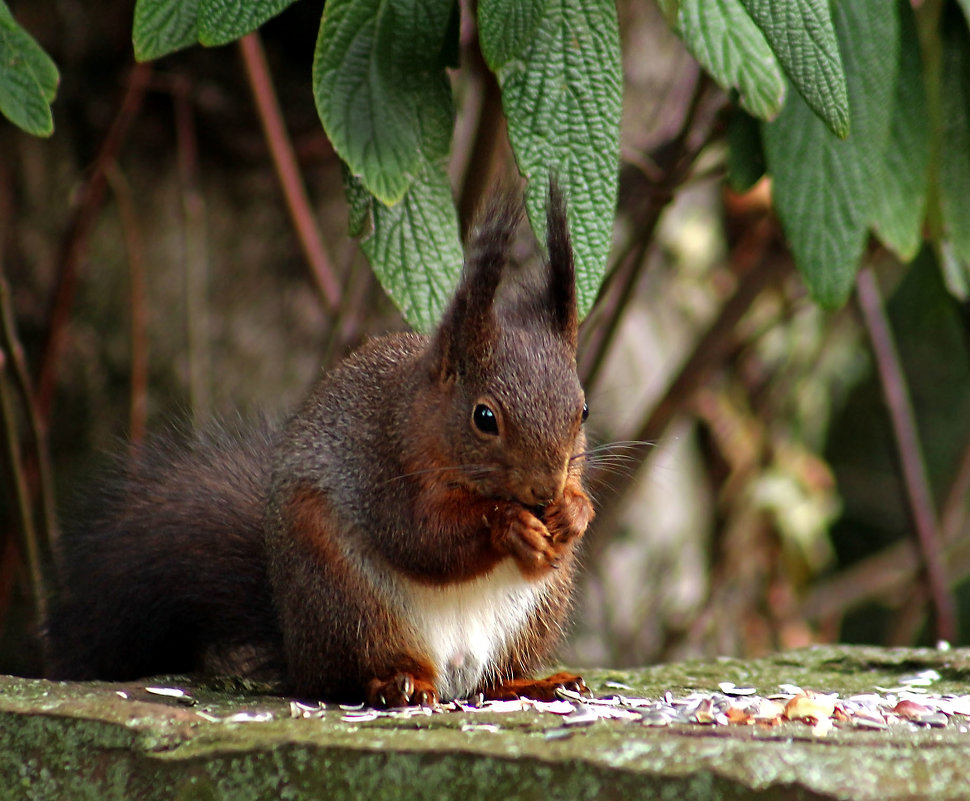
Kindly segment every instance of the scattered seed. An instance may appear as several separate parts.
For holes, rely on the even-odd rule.
[[[161,696],[173,698],[180,698],[187,697],[187,694],[182,690],[177,688],[159,687],[146,687],[145,691],[151,694]]]
[[[653,727],[666,727],[670,725],[670,718],[664,712],[657,710],[647,710],[641,713],[643,725]]]
[[[542,712],[560,715],[567,715],[575,711],[574,705],[568,701],[563,700],[549,702],[539,701],[533,701],[532,704],[537,711]]]
[[[273,714],[270,712],[248,712],[244,711],[232,715],[224,719],[225,722],[234,723],[267,722],[273,720]]]
[[[725,681],[718,685],[722,692],[731,696],[747,696],[757,694],[757,689],[753,687],[738,687],[733,682]]]
[[[596,722],[600,718],[595,709],[582,703],[574,712],[562,718],[563,725],[567,727],[588,726]]]
[[[341,721],[357,723],[375,720],[382,715],[375,708],[370,710],[365,710],[349,712],[341,717]]]
[[[901,684],[913,686],[930,686],[933,682],[938,681],[941,677],[940,673],[934,669],[926,669],[912,676],[904,677],[899,680]]]
[[[461,731],[466,732],[473,732],[477,731],[493,733],[497,733],[501,731],[500,726],[495,724],[481,723],[463,723],[461,727]]]

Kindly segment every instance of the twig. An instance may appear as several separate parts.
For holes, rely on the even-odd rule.
[[[177,157],[182,204],[185,247],[184,274],[190,404],[194,423],[198,425],[207,419],[212,407],[212,388],[211,353],[209,331],[207,231],[205,217],[205,202],[198,186],[198,152],[189,81],[183,77],[173,85]]]
[[[41,526],[38,547],[41,553],[45,555],[52,551],[58,538],[58,529],[55,508],[54,491],[47,428],[39,413],[22,345],[16,333],[14,313],[12,307],[10,289],[0,263],[0,348],[7,357],[6,369],[11,372],[27,426],[27,452],[26,467],[28,481],[27,485],[37,499]],[[36,478],[36,485],[32,486],[31,477]]]
[[[634,294],[634,290],[646,264],[646,254],[652,239],[664,202],[654,202],[642,223],[638,225],[638,235],[618,258],[618,266],[610,272],[618,282],[617,290],[611,292],[610,307],[599,315],[603,322],[603,326],[597,326],[596,339],[584,350],[581,367],[583,385],[591,392],[594,388],[616,335],[624,317],[624,313]]]
[[[471,48],[474,67],[480,77],[481,99],[476,130],[468,161],[459,203],[459,214],[462,236],[466,237],[482,197],[489,190],[503,139],[504,118],[502,108],[500,91],[496,78],[486,66],[478,45]]]
[[[851,566],[844,569],[832,577],[815,584],[803,602],[802,611],[806,619],[822,621],[842,616],[864,604],[878,599],[898,597],[915,578],[919,565],[919,552],[913,540],[907,539],[889,546]],[[951,587],[958,585],[970,574],[970,533],[967,529],[967,506],[970,495],[970,442],[969,440],[943,506],[940,523],[944,552],[943,560]]]
[[[968,521],[968,504],[970,504],[970,440],[968,440],[954,479],[950,487],[945,501],[942,508],[941,519],[941,529],[944,542],[949,543],[960,537],[970,537],[970,531],[966,530]]]
[[[951,641],[955,638],[957,627],[955,603],[947,582],[942,560],[940,532],[907,387],[890,328],[883,309],[881,295],[872,269],[866,265],[859,271],[856,282],[857,298],[873,350],[894,433],[919,549],[935,614],[937,638]]]
[[[301,178],[292,145],[286,130],[258,32],[253,32],[240,39],[240,49],[265,135],[292,220],[315,281],[328,309],[333,312],[338,308],[340,297],[340,285],[326,250]]]
[[[147,324],[148,320],[146,283],[144,265],[144,250],[139,226],[128,183],[120,169],[113,163],[107,173],[109,182],[118,203],[129,267],[131,362],[129,440],[134,446],[143,441],[146,429],[148,382],[148,347]]]
[[[600,315],[606,319],[597,329],[595,339],[585,350],[582,361],[582,377],[587,388],[592,388],[595,384],[624,317],[624,312],[634,296],[634,289],[645,266],[646,254],[663,211],[672,199],[675,189],[687,179],[695,159],[708,142],[710,131],[705,135],[693,136],[696,119],[710,83],[701,75],[695,84],[682,125],[674,137],[661,148],[655,158],[640,169],[649,186],[645,210],[636,216],[636,236],[617,257],[600,292],[601,299],[609,293],[613,299],[608,312]],[[613,289],[613,281],[618,281],[617,289]]]
[[[727,300],[716,319],[699,340],[678,374],[668,386],[664,394],[649,411],[633,439],[644,452],[661,437],[678,410],[682,409],[686,400],[728,356],[735,347],[734,331],[738,323],[761,292],[779,277],[780,270],[776,260],[765,254],[765,245],[747,250],[757,262],[749,267],[745,265],[735,293]],[[641,461],[636,467],[609,483],[604,476],[593,476],[594,494],[601,506],[596,522],[598,531],[613,531],[624,500],[635,483],[637,476],[645,461]]]
[[[90,175],[80,189],[72,216],[59,247],[58,258],[58,273],[49,315],[47,335],[38,375],[36,408],[41,420],[46,426],[52,407],[58,364],[76,289],[78,266],[87,247],[88,238],[104,199],[107,167],[116,160],[132,123],[138,112],[151,74],[151,64],[143,63],[135,65],[130,74],[125,95],[102,145]]]
[[[2,434],[4,459],[12,488],[13,504],[16,510],[20,540],[20,550],[24,557],[30,578],[38,629],[46,618],[46,598],[40,546],[29,485],[21,452],[21,444],[17,425],[18,413],[9,376],[14,359],[5,342],[0,354],[0,430]],[[7,296],[9,291],[5,281],[0,281],[0,306],[5,314],[9,307]],[[3,329],[7,328],[6,318]]]

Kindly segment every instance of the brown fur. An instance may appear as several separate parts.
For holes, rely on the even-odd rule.
[[[583,394],[576,375],[576,305],[573,266],[562,196],[552,188],[548,216],[550,264],[536,286],[507,287],[502,279],[521,212],[505,197],[492,207],[469,244],[466,268],[451,304],[434,335],[401,334],[371,341],[323,377],[269,449],[225,448],[253,459],[251,483],[236,484],[244,458],[222,477],[202,446],[167,461],[148,454],[94,528],[65,548],[65,581],[48,624],[52,675],[121,678],[166,667],[249,669],[238,653],[268,654],[286,688],[300,695],[391,705],[434,702],[442,692],[485,690],[500,694],[507,680],[549,695],[551,684],[523,684],[561,637],[570,604],[576,545],[594,514],[583,488]],[[226,560],[224,545],[235,537],[246,545],[248,583],[206,605],[208,576],[238,569]],[[115,599],[137,597],[124,638],[115,637],[109,611],[92,600],[104,576],[99,560],[111,568]],[[190,644],[176,633],[162,644],[178,658],[160,661],[154,630],[174,626],[164,611],[171,605],[199,623]],[[112,649],[112,656],[73,658],[70,628],[91,611],[101,617],[84,629],[88,655]],[[144,620],[145,659],[129,660],[117,647],[137,641],[139,616]],[[208,516],[207,507],[225,510],[236,503],[246,522],[233,526],[225,515]],[[494,430],[475,421],[479,405],[493,412]],[[148,553],[164,567],[164,585],[148,563]],[[460,611],[468,608],[468,642]],[[159,529],[154,523],[167,515],[172,525]],[[200,660],[199,649],[220,657]],[[185,594],[193,603],[173,603]]]

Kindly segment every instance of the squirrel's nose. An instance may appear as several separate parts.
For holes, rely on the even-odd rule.
[[[524,487],[521,500],[528,506],[545,506],[557,499],[562,495],[566,477],[565,472],[560,476],[552,476],[542,479],[535,479]]]

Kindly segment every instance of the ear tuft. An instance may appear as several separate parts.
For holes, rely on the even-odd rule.
[[[555,177],[551,176],[546,210],[547,230],[547,247],[549,255],[549,298],[553,322],[557,332],[574,350],[577,346],[578,334],[578,320],[573,253],[569,234],[566,202],[562,191]]]
[[[476,223],[466,246],[466,257],[461,279],[451,302],[444,315],[435,335],[436,371],[443,380],[487,359],[497,335],[493,307],[495,297],[522,214],[522,206],[510,191],[495,193]]]

